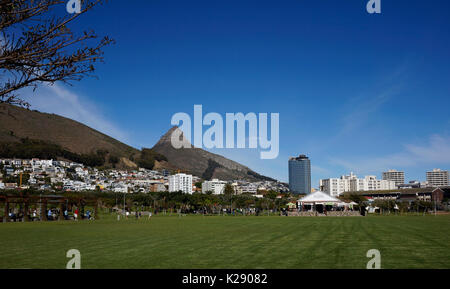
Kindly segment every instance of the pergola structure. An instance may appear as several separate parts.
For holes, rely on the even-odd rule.
[[[40,220],[44,221],[48,221],[47,210],[50,205],[53,207],[59,208],[59,214],[58,219],[63,220],[64,218],[63,211],[73,206],[79,207],[82,213],[86,205],[92,205],[94,208],[94,218],[98,220],[98,199],[94,198],[68,197],[57,195],[38,195],[14,194],[0,193],[0,204],[4,203],[4,211],[2,215],[3,222],[9,222],[10,220],[9,213],[12,206],[19,204],[23,215],[23,221],[30,221],[30,207],[33,205],[40,208]]]

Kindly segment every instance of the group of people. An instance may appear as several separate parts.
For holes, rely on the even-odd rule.
[[[141,211],[137,211],[134,213],[136,220],[137,220],[141,218],[142,217],[142,213]],[[128,217],[132,214],[128,211],[129,210],[125,211],[125,218],[128,219]],[[149,212],[148,215],[148,219],[151,219],[152,215],[152,212]],[[155,213],[156,215],[156,212]]]
[[[82,219],[93,220],[94,218],[90,210],[87,210],[84,215],[80,213],[79,209],[77,208],[74,210],[72,216],[73,216],[71,219],[70,213],[66,208],[63,213],[64,220],[68,220],[72,219],[76,221],[80,219]],[[58,218],[56,217],[51,219],[50,219],[50,215],[52,215],[53,218],[54,211],[50,210],[48,210],[48,219],[51,220],[56,219]],[[59,215],[59,210],[55,210],[58,212],[56,215],[57,216]]]
[[[66,208],[63,213],[64,220],[68,220],[72,219],[76,221],[82,219],[93,220],[94,218],[90,210],[86,210],[85,214],[81,214],[78,208],[75,209],[72,214]],[[24,214],[20,209],[18,212],[15,210],[10,210],[8,214],[10,221],[15,222],[22,222],[25,216]],[[51,221],[58,220],[60,215],[60,209],[48,209],[46,212],[46,220]],[[41,220],[40,214],[36,208],[30,212],[28,212],[28,216],[31,221],[37,221]]]

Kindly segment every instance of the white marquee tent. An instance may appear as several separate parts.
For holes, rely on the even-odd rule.
[[[298,203],[303,204],[318,204],[341,203],[342,201],[325,193],[320,191],[316,191],[298,200]]]

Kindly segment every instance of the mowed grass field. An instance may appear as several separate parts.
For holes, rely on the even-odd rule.
[[[192,216],[179,217],[159,216],[137,220],[133,219],[118,221],[112,216],[95,221],[14,223],[0,224],[0,268],[65,268],[67,262],[66,253],[69,249],[78,249],[81,253],[81,268],[178,268],[182,269],[201,268],[252,268],[256,269],[283,268],[365,268],[368,261],[366,254],[369,249],[378,249],[381,253],[381,268],[450,268],[450,215],[439,216],[390,216],[344,217],[238,217],[218,216],[214,217]]]

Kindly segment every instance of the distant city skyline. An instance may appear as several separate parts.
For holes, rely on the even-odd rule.
[[[395,185],[407,184],[411,182],[428,183],[432,185],[439,186],[446,186],[450,185],[450,175],[449,170],[442,169],[438,168],[433,168],[435,169],[423,171],[424,177],[419,179],[412,179],[408,178],[404,171],[391,169],[385,171],[378,174],[371,174],[377,177],[381,176],[381,180],[385,180],[394,181]],[[350,172],[332,176],[325,179],[335,179],[345,177],[349,175],[353,175],[354,171],[350,171]],[[311,187],[320,189],[320,179],[317,187],[313,186]]]
[[[382,172],[391,169],[404,170],[406,180],[426,180],[426,172],[437,168],[450,169],[450,119],[448,115],[450,104],[450,37],[449,1],[408,1],[407,8],[402,1],[383,1],[383,14],[369,15],[365,8],[367,1],[308,0],[304,1],[286,1],[279,5],[266,1],[136,1],[126,6],[120,1],[111,1],[78,18],[73,30],[94,29],[98,35],[109,35],[118,42],[105,50],[105,63],[98,66],[96,73],[99,79],[85,79],[71,87],[60,84],[21,92],[32,104],[31,108],[58,114],[75,119],[137,148],[153,146],[170,127],[170,119],[173,113],[191,111],[194,104],[201,104],[206,110],[223,114],[230,112],[279,113],[280,125],[279,157],[272,160],[260,160],[260,150],[216,149],[210,150],[247,166],[259,173],[288,182],[287,159],[301,151],[311,159],[311,185],[316,188],[320,179],[336,176],[352,171],[359,175],[377,175],[380,179]]]

